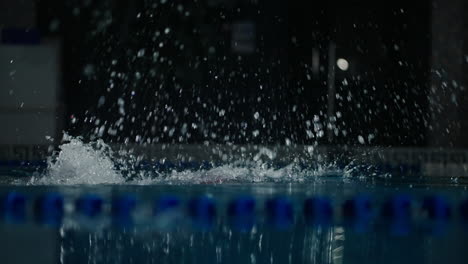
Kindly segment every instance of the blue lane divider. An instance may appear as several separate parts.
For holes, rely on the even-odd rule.
[[[133,222],[132,213],[135,208],[137,204],[137,200],[135,196],[130,194],[126,194],[115,198],[112,201],[112,205],[111,212],[113,219],[113,223],[118,226],[130,226]]]
[[[102,213],[103,205],[104,201],[103,201],[102,197],[99,196],[94,194],[86,194],[79,198],[75,201],[75,211],[79,213],[88,217],[94,217],[98,216]]]
[[[372,204],[371,197],[367,195],[359,195],[351,199],[346,200],[342,207],[344,220],[345,220],[345,224],[351,227],[358,232],[364,232],[368,230],[375,213]]]
[[[34,211],[36,219],[40,224],[51,226],[58,226],[61,224],[64,213],[64,198],[62,194],[56,193],[48,193],[43,195],[36,199],[34,206]]]
[[[290,227],[294,221],[294,212],[292,202],[288,198],[284,197],[278,197],[272,198],[267,200],[265,206],[267,216],[267,220],[270,225],[276,228],[281,229],[286,229]]]
[[[403,194],[393,196],[383,204],[382,212],[382,216],[386,219],[397,220],[408,220],[412,218],[411,205],[412,201],[410,196]]]
[[[0,197],[0,215],[3,220],[7,222],[16,223],[20,223],[25,221],[26,215],[26,197],[24,194],[12,191]]]
[[[406,235],[410,232],[411,226],[412,216],[412,200],[410,196],[405,194],[399,194],[391,197],[391,198],[384,202],[382,209],[382,216],[389,226],[390,233],[394,235],[401,236]]]
[[[256,203],[254,198],[250,196],[240,196],[231,201],[228,205],[227,212],[228,217],[229,215],[229,222],[232,227],[236,230],[244,232],[248,232],[254,227],[256,218],[255,215]]]
[[[312,225],[327,226],[332,224],[333,218],[333,207],[330,199],[323,197],[313,197],[305,200],[304,205],[304,216],[307,224]]]
[[[153,209],[154,215],[156,215],[172,210],[180,208],[182,202],[180,198],[176,196],[172,195],[166,195],[159,197],[156,201]]]
[[[427,213],[427,216],[430,220],[445,221],[449,220],[451,216],[451,210],[450,206],[448,202],[444,197],[440,196],[429,196],[424,198],[422,206],[422,210]]]
[[[341,204],[341,214],[335,215],[335,207],[329,197],[315,196],[307,198],[303,201],[302,211],[295,212],[293,202],[287,197],[282,196],[272,197],[266,200],[263,207],[264,211],[257,211],[257,199],[249,194],[235,197],[226,203],[226,216],[227,222],[235,231],[246,232],[251,231],[259,219],[264,219],[256,214],[260,212],[264,213],[266,224],[278,230],[284,230],[296,224],[295,218],[297,214],[302,214],[307,226],[328,226],[338,223],[351,228],[358,232],[365,232],[373,225],[386,228],[392,235],[407,235],[416,225],[423,230],[428,231],[432,234],[438,234],[445,230],[453,216],[458,216],[464,224],[468,225],[468,199],[461,201],[458,207],[458,211],[453,211],[450,203],[444,196],[434,195],[423,197],[419,203],[408,194],[395,194],[379,204],[370,196],[365,194],[352,197]],[[180,197],[172,195],[162,195],[152,203],[152,216],[158,218],[163,213],[174,210],[176,216],[179,220],[185,217],[191,220],[195,227],[203,229],[211,229],[216,222],[217,212],[217,204],[214,198],[207,196],[198,196],[190,199],[185,203]],[[129,226],[134,224],[134,212],[139,203],[135,195],[129,194],[113,197],[110,204],[110,211],[104,211],[104,200],[101,196],[94,194],[86,194],[76,199],[74,204],[76,213],[93,219],[101,215],[109,217],[113,224],[120,226]],[[60,225],[65,216],[64,197],[61,193],[50,192],[42,194],[35,199],[31,207],[33,219],[39,224],[56,227]],[[29,213],[27,198],[24,194],[12,191],[0,196],[0,221],[11,223],[20,223],[25,221]]]
[[[447,229],[448,224],[452,214],[451,208],[448,202],[444,197],[436,195],[425,197],[422,203],[422,210],[429,221],[428,223],[423,223],[423,224],[428,232],[434,235],[439,235],[444,234]]]
[[[192,220],[194,225],[199,228],[204,229],[210,229],[214,225],[216,213],[216,205],[214,199],[210,197],[206,196],[202,196],[191,199],[188,203],[188,213]]]
[[[346,200],[343,206],[343,214],[345,218],[353,219],[358,220],[367,220],[371,218],[373,214],[373,208],[371,198],[367,195],[359,195],[351,199],[347,200]]]

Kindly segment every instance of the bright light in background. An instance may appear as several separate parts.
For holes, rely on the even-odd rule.
[[[339,58],[337,61],[337,65],[339,69],[343,71],[347,71],[349,67],[349,64],[347,60],[342,58]]]

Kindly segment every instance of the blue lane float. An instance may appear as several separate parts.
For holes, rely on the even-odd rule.
[[[382,209],[382,216],[384,221],[388,226],[390,233],[394,235],[401,236],[406,235],[410,232],[411,228],[411,224],[413,215],[412,210],[412,200],[410,196],[405,194],[401,194],[393,196],[384,202]]]
[[[255,215],[256,202],[254,198],[250,196],[240,196],[231,201],[228,205],[227,214],[229,218],[229,222],[232,228],[238,231],[244,232],[248,232],[254,227],[256,218]]]
[[[432,234],[441,234],[451,222],[452,217],[458,216],[464,225],[468,225],[468,199],[464,200],[455,208],[459,211],[453,212],[451,204],[445,197],[437,195],[426,196],[418,202],[410,196],[405,194],[395,194],[382,203],[373,205],[374,201],[369,195],[359,195],[352,197],[344,202],[341,207],[341,215],[335,215],[335,207],[328,197],[313,196],[304,200],[302,210],[305,224],[309,226],[327,226],[340,223],[358,232],[368,231],[373,224],[379,228],[384,228],[394,235],[408,235],[416,226]],[[264,211],[256,211],[257,199],[250,195],[241,195],[227,202],[226,215],[227,222],[233,230],[243,232],[251,231],[260,219],[265,219],[267,224],[278,230],[286,229],[295,224],[296,213],[292,202],[289,198],[282,196],[272,197],[266,200],[264,206]],[[56,192],[41,194],[29,208],[25,194],[12,191],[0,196],[0,220],[11,223],[21,223],[26,221],[30,213],[33,220],[39,224],[56,227],[60,225],[65,216],[64,203],[64,196]],[[217,206],[214,198],[207,196],[200,196],[190,199],[186,204],[179,196],[169,195],[162,195],[152,203],[152,212],[155,218],[151,220],[159,226],[168,226],[190,219],[196,228],[209,229],[215,224],[217,217]],[[110,211],[104,211],[104,200],[101,196],[94,194],[86,194],[75,200],[75,213],[90,219],[102,216],[109,217],[113,224],[121,226],[128,226],[133,224],[133,213],[138,205],[136,197],[131,194],[114,197],[111,201]]]
[[[98,216],[102,213],[103,207],[103,202],[104,204],[103,198],[97,195],[93,194],[86,194],[79,198],[75,201],[75,210],[76,212],[85,216],[93,218]]]
[[[423,213],[424,211],[430,220],[445,221],[449,220],[451,217],[451,210],[450,206],[448,202],[444,197],[435,195],[433,196],[429,196],[424,198],[422,206]]]
[[[304,205],[303,211],[306,223],[312,226],[327,226],[332,224],[333,220],[333,208],[331,200],[325,197],[312,197],[305,200]]]
[[[436,235],[440,235],[445,234],[452,214],[451,208],[448,201],[442,196],[435,195],[431,196],[428,196],[423,199],[422,206],[421,210],[426,218],[426,221],[423,222],[422,225],[425,230],[431,234]]]
[[[170,195],[166,194],[161,196],[154,202],[153,209],[153,214],[155,217],[152,222],[154,226],[160,229],[169,229],[174,228],[180,225],[183,221],[184,217],[182,207],[182,200],[178,196]]]
[[[34,207],[34,211],[35,217],[37,222],[44,225],[51,226],[55,227],[60,225],[62,221],[64,214],[64,197],[59,193],[48,193],[39,197],[35,200]]]
[[[288,198],[284,197],[276,197],[267,200],[265,206],[268,224],[278,229],[286,229],[292,226],[294,221],[294,212],[292,202]]]
[[[163,195],[157,199],[154,205],[153,210],[154,215],[157,215],[163,213],[180,208],[182,204],[182,202],[180,198],[176,196],[172,195]]]
[[[112,218],[114,225],[121,226],[125,226],[123,227],[129,226],[133,224],[133,216],[132,214],[137,204],[137,200],[135,196],[130,194],[119,196],[112,199],[112,205],[111,210]]]
[[[359,195],[355,197],[345,201],[342,208],[343,217],[346,225],[352,228],[357,232],[364,232],[369,230],[370,225],[375,213],[372,203],[371,197],[367,195]]]
[[[216,213],[216,205],[214,199],[210,197],[206,196],[199,196],[201,197],[196,197],[192,199],[188,202],[188,215],[190,216],[195,227],[202,229],[209,229],[213,227],[215,221]]]
[[[20,223],[25,221],[26,217],[26,197],[24,194],[16,192],[10,192],[0,197],[0,216],[5,222],[14,223]]]
[[[392,220],[396,219],[397,220],[410,220],[412,216],[411,206],[412,204],[412,200],[410,196],[403,194],[393,196],[385,202],[384,202],[382,210],[382,215],[385,219]]]

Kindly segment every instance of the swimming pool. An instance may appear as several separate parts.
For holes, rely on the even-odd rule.
[[[408,181],[364,179],[344,177],[340,174],[312,178],[306,182],[283,182],[203,184],[175,183],[84,185],[28,185],[3,183],[0,189],[3,198],[2,203],[1,243],[3,259],[27,262],[39,260],[43,263],[304,263],[439,263],[446,260],[452,263],[465,263],[467,207],[462,207],[468,195],[466,187],[455,184],[434,184],[430,181],[408,184]],[[13,203],[14,208],[5,206],[5,197],[24,197],[25,212],[15,219],[16,209],[21,210],[21,202]],[[57,213],[57,201],[63,201],[63,213]]]
[[[465,263],[464,245],[467,241],[468,223],[468,193],[464,178],[429,175],[420,166],[421,157],[451,155],[416,155],[417,151],[395,155],[413,157],[414,163],[367,164],[347,154],[347,159],[329,162],[318,157],[298,159],[298,155],[286,154],[296,160],[281,160],[281,150],[256,149],[246,159],[224,160],[210,157],[211,161],[183,158],[180,152],[193,157],[189,150],[170,151],[164,147],[164,153],[151,152],[152,160],[134,159],[139,153],[120,152],[116,156],[104,143],[101,147],[73,138],[59,147],[61,151],[44,162],[2,163],[0,193],[0,231],[1,259],[7,259],[14,263],[29,263],[36,260],[42,263],[438,263],[445,261]],[[256,152],[268,157],[266,161],[258,160]],[[200,149],[195,149],[195,154],[202,156]],[[217,150],[222,157],[226,151]],[[159,160],[158,155],[168,158]]]

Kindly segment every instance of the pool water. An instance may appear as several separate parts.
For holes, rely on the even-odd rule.
[[[376,180],[329,175],[315,178],[306,182],[214,183],[175,183],[82,185],[29,185],[4,183],[0,188],[0,194],[4,197],[13,191],[17,194],[25,194],[25,213],[23,219],[6,218],[4,211],[0,228],[0,245],[4,250],[0,257],[16,263],[21,260],[26,264],[38,259],[43,263],[442,263],[466,263],[467,223],[461,206],[468,197],[466,187],[459,185],[435,184],[436,181],[414,182],[390,180]],[[56,219],[52,209],[44,209],[46,217],[41,219],[37,206],[39,198],[55,195],[63,200],[63,213]],[[77,200],[91,197],[102,200],[102,205],[95,216],[89,209],[78,208]],[[305,202],[310,197],[317,198],[313,212],[304,210]],[[168,199],[178,201],[169,206]],[[327,211],[328,203],[332,208]]]

